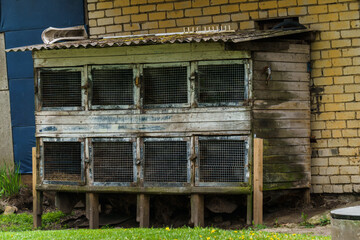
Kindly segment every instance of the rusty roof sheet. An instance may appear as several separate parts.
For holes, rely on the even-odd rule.
[[[160,34],[137,36],[107,38],[105,39],[90,39],[84,40],[63,42],[51,44],[41,44],[8,49],[6,51],[8,52],[31,51],[58,49],[87,48],[97,47],[99,48],[117,46],[145,45],[158,44],[163,44],[168,43],[170,44],[177,43],[206,42],[228,42],[237,43],[261,39],[277,37],[302,33],[310,32],[313,30],[305,29],[298,30],[267,30],[228,32],[202,33],[182,33],[166,34],[162,35]]]

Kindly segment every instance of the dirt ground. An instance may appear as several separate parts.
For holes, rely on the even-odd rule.
[[[306,233],[316,235],[331,235],[330,225],[322,226],[306,227],[302,226],[305,220],[309,221],[314,217],[325,216],[330,210],[349,206],[360,205],[360,196],[350,195],[312,195],[311,200],[311,204],[306,205],[289,200],[286,205],[282,199],[274,198],[269,200],[265,195],[265,200],[269,203],[264,205],[264,224],[267,227],[262,231],[285,233]],[[151,221],[154,227],[161,227],[165,226],[180,227],[186,225],[191,226],[189,222],[189,202],[186,196],[172,196],[167,198],[154,196],[151,207]],[[136,211],[136,199],[129,198],[117,199],[106,197],[101,207],[100,222],[102,226],[125,227],[139,227],[135,219]],[[205,208],[205,225],[227,229],[238,229],[246,227],[245,220],[245,216],[246,208],[239,204],[238,208],[233,213],[214,213]],[[88,227],[88,221],[86,217],[84,201],[80,201],[74,209],[73,214],[64,218],[54,229],[67,228],[84,228]],[[19,209],[17,213],[27,212],[31,213],[32,207],[32,195],[30,189],[23,189],[19,195],[4,201],[0,204],[15,206]],[[56,211],[55,205],[54,194],[46,193],[44,199],[44,212]],[[226,200],[238,203],[244,201],[240,197]],[[174,205],[169,205],[170,201]]]

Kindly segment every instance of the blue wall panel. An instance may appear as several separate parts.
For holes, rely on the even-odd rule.
[[[28,79],[24,79],[12,80],[9,83],[10,96],[12,121],[12,127],[16,127],[35,126],[34,109],[34,88],[33,79],[32,78]]]
[[[34,29],[46,28],[50,26],[57,27],[62,27],[80,25],[84,25],[84,11],[83,0],[1,0],[1,18],[0,31],[12,31]]]
[[[14,149],[14,154],[15,162],[16,164],[20,164],[20,172],[23,173],[31,173],[32,171],[32,147],[36,146],[35,139],[35,127],[31,126],[32,127],[13,127],[12,131],[13,135]]]
[[[32,56],[31,52],[11,52],[6,54],[7,58],[7,66],[8,78],[10,82],[14,79],[32,78],[34,77],[33,68],[33,63]]]
[[[37,44],[41,44],[41,34],[44,29],[48,27],[65,27],[76,26],[85,24],[83,0],[0,0],[0,32],[5,32],[5,38],[6,48],[10,48]],[[35,146],[34,100],[33,73],[33,64],[31,52],[7,53],[7,65],[10,93],[11,115],[13,134],[14,156],[16,163],[20,163],[20,169],[21,173],[31,173],[31,148]]]
[[[5,40],[6,48],[10,48],[19,47],[36,44],[42,44],[41,35],[42,31],[46,28],[40,28],[38,29],[26,30],[5,32]]]

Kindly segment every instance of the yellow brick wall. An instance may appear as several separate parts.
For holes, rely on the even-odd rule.
[[[360,39],[359,0],[353,0],[186,0],[87,0],[88,17],[91,37],[95,38],[105,36],[173,32],[183,31],[183,27],[191,26],[212,26],[230,25],[232,29],[250,30],[255,28],[255,20],[293,16],[298,16],[301,23],[314,30],[320,30],[316,35],[316,39],[311,45],[312,72],[311,76],[314,92],[312,96],[312,137],[314,141],[312,159],[312,192],[317,193],[335,193],[360,192],[360,158],[359,154],[360,140]]]

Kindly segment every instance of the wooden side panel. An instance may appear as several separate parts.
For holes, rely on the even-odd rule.
[[[301,44],[290,44],[288,48],[284,48],[279,51],[257,51],[253,53],[254,64],[253,77],[254,100],[253,121],[253,127],[256,137],[264,138],[264,190],[276,189],[305,188],[310,187],[310,158],[311,154],[310,143],[310,105],[309,74],[307,69],[307,65],[310,60],[309,53],[309,46]],[[271,69],[271,77],[267,81],[267,75],[264,68],[269,66]]]

